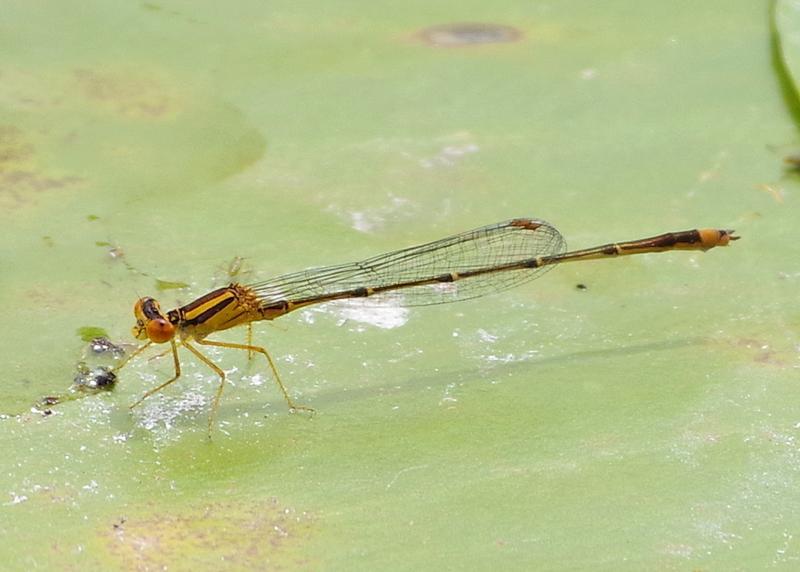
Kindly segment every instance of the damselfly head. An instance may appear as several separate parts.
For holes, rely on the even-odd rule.
[[[175,332],[174,326],[163,314],[158,303],[154,298],[146,297],[138,300],[134,307],[134,314],[136,318],[136,324],[132,329],[132,333],[137,339],[144,340],[149,340],[155,343],[164,343],[173,339]]]

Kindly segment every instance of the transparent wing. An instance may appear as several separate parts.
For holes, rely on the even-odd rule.
[[[329,301],[331,296],[363,288],[384,290],[366,298],[359,298],[363,303],[379,305],[395,299],[405,306],[420,306],[464,300],[512,288],[540,276],[549,269],[549,265],[537,268],[518,268],[481,272],[485,270],[511,265],[538,257],[562,254],[566,248],[565,240],[556,229],[544,221],[533,219],[514,219],[465,232],[425,244],[383,254],[357,262],[311,269],[284,275],[248,286],[265,306],[285,301],[306,304]],[[479,272],[451,282],[419,285],[408,285],[452,273],[467,274]]]

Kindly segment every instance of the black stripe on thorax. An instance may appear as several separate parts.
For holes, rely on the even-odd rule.
[[[232,303],[236,301],[236,299],[233,295],[222,300],[218,303],[193,318],[184,320],[184,325],[194,325],[205,322],[213,316],[221,311]],[[185,307],[180,310],[184,311],[183,315],[186,315]]]
[[[235,293],[231,288],[226,286],[215,290],[181,307],[180,310],[184,313],[189,313],[213,299],[218,297],[225,292],[229,292],[235,297]]]

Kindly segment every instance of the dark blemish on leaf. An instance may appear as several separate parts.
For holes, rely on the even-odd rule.
[[[129,515],[116,526],[102,529],[100,536],[105,539],[105,549],[120,569],[135,570],[154,570],[171,569],[175,562],[181,562],[181,569],[192,570],[209,569],[209,563],[218,563],[213,569],[236,570],[319,570],[319,564],[308,551],[307,544],[315,533],[314,519],[309,513],[295,510],[272,499],[253,502],[206,502],[187,507],[177,503],[169,507],[153,504],[142,507],[139,515]]]
[[[35,164],[35,148],[26,135],[17,127],[9,125],[0,125],[0,207],[15,207],[31,201],[30,197],[34,193],[58,189],[80,182],[80,177],[57,177],[47,176],[39,172]]]
[[[450,47],[518,42],[523,36],[521,31],[510,26],[486,23],[456,23],[425,28],[419,34],[423,41],[430,45],[444,47]]]
[[[23,170],[14,170],[5,172],[0,171],[0,205],[4,204],[9,207],[19,206],[31,202],[30,198],[33,194],[53,190],[62,189],[83,182],[82,178],[73,176],[57,177],[46,176],[33,171]]]
[[[110,71],[90,69],[75,69],[73,73],[73,77],[86,99],[97,105],[101,106],[123,116],[134,118],[158,120],[176,115],[181,109],[181,102],[172,89],[153,74],[141,73],[123,70]]]
[[[0,173],[6,172],[13,169],[15,165],[25,162],[31,159],[33,155],[33,147],[30,143],[26,141],[20,129],[14,126],[6,125],[0,125]]]

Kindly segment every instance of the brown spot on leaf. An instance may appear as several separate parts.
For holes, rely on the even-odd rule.
[[[5,172],[17,165],[29,161],[33,153],[33,147],[30,143],[26,141],[20,129],[14,126],[6,125],[0,125],[0,173]]]
[[[41,192],[60,189],[81,182],[81,178],[73,176],[55,176],[42,173],[35,165],[35,149],[33,145],[25,135],[22,130],[17,127],[8,125],[0,125],[0,207],[9,208],[19,206],[32,200],[32,196]]]
[[[219,502],[179,511],[173,506],[167,511],[162,512],[162,507],[152,506],[150,516],[137,518],[129,513],[123,527],[103,528],[109,551],[118,561],[121,569],[132,570],[169,570],[177,563],[185,570],[206,569],[209,563],[218,563],[224,569],[245,570],[316,569],[305,552],[305,544],[313,529],[313,519],[309,516],[282,505],[274,498],[265,502],[241,504]]]
[[[789,367],[791,360],[788,358],[796,353],[794,349],[775,347],[767,341],[754,338],[742,337],[739,337],[726,340],[716,340],[710,343],[717,345],[721,345],[733,350],[739,357],[745,357],[755,363],[763,365],[784,368]]]
[[[442,47],[452,47],[517,42],[524,36],[521,31],[511,26],[487,23],[452,23],[423,29],[419,35],[424,42],[430,45]]]
[[[121,115],[138,118],[161,119],[176,114],[179,110],[178,98],[164,83],[152,75],[94,70],[90,69],[76,69],[73,74],[81,90],[86,98]]]

